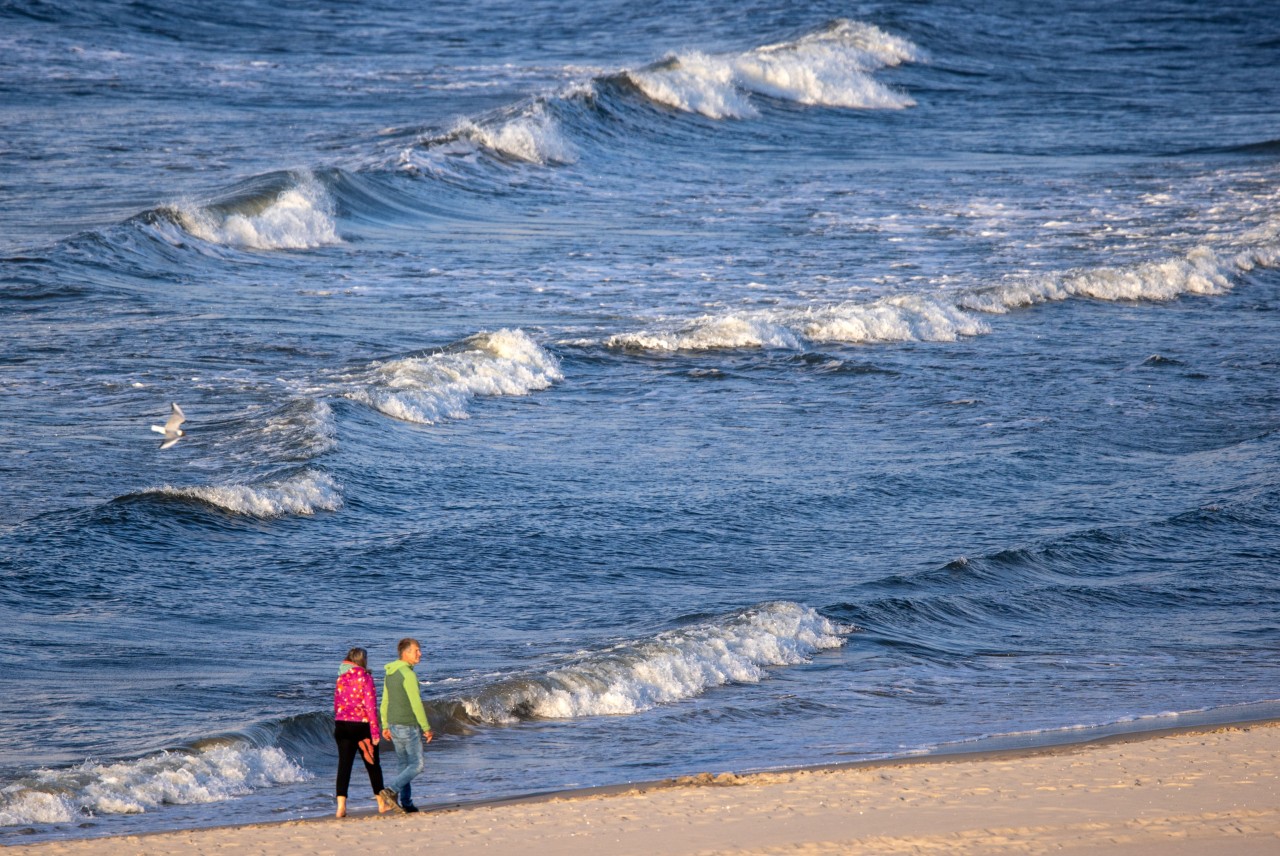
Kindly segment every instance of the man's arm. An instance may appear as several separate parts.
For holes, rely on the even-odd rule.
[[[381,701],[379,709],[379,719],[382,726],[384,739],[390,740],[391,738],[387,717],[389,700],[389,690],[387,686],[387,681],[390,677],[390,674],[384,680]]]
[[[425,735],[431,735],[431,728],[424,710],[421,699],[419,685],[414,671],[408,670],[408,675],[405,676],[406,683],[405,688],[412,710],[417,721]]]

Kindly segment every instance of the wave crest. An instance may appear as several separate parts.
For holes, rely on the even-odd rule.
[[[569,164],[577,161],[578,155],[573,146],[564,139],[555,120],[540,106],[517,117],[489,125],[465,124],[460,131],[477,144],[506,158],[536,164]]]
[[[1266,258],[1261,252],[1246,254],[1224,261],[1210,248],[1198,247],[1183,257],[1123,267],[1108,267],[1050,275],[1009,283],[977,291],[961,299],[960,306],[988,313],[1003,313],[1010,309],[1081,297],[1110,301],[1135,300],[1168,301],[1185,294],[1213,295],[1230,291],[1233,276],[1246,270],[1245,261]]]
[[[622,643],[604,651],[586,654],[573,664],[543,674],[504,680],[460,702],[470,719],[497,725],[530,718],[573,718],[586,716],[631,714],[698,695],[710,688],[736,682],[755,683],[765,678],[767,668],[806,663],[817,651],[839,647],[851,628],[840,627],[811,608],[791,602],[775,602],[749,608],[719,619],[659,634],[651,639]]]
[[[256,747],[239,741],[206,747],[193,753],[162,753],[135,760],[110,763],[87,762],[72,768],[51,771],[42,769],[0,791],[0,826],[72,822],[94,814],[138,814],[165,804],[190,804],[216,802],[243,795],[262,787],[307,781],[313,776],[276,747]]]
[[[790,310],[774,309],[704,317],[678,327],[616,334],[602,341],[605,347],[627,350],[670,352],[754,348],[803,349],[807,343],[864,344],[898,342],[944,342],[989,333],[990,327],[978,314],[1004,314],[1013,309],[1078,298],[1112,301],[1169,301],[1185,295],[1216,295],[1229,291],[1237,277],[1258,267],[1280,267],[1280,246],[1269,244],[1223,255],[1207,247],[1197,247],[1181,257],[1129,266],[1076,270],[1009,280],[996,285],[939,297],[908,294],[886,297],[867,303],[846,302],[829,306]]]
[[[768,310],[707,317],[673,331],[647,331],[614,335],[604,341],[606,347],[643,351],[719,350],[745,348],[770,348],[803,350],[806,343],[834,342],[852,344],[915,341],[953,341],[960,337],[987,333],[988,326],[975,316],[947,302],[914,295],[901,295],[881,299],[867,304],[847,303],[801,310]]]
[[[651,101],[686,112],[696,112],[713,119],[753,117],[757,113],[748,96],[756,94],[806,105],[866,109],[901,109],[916,104],[909,96],[885,86],[871,76],[876,70],[923,58],[918,48],[906,40],[886,33],[871,25],[841,19],[823,30],[790,42],[764,46],[739,54],[708,55],[697,51],[676,55],[647,68],[626,72],[626,76]]]
[[[462,120],[448,132],[421,137],[411,146],[400,151],[394,165],[400,170],[436,173],[449,171],[448,159],[471,155],[478,151],[485,151],[503,160],[542,165],[565,165],[577,162],[579,154],[574,145],[564,138],[559,123],[547,108],[545,100],[536,100],[517,111],[505,110],[486,118]],[[563,93],[562,98],[573,98],[580,94],[580,89]]]
[[[360,388],[345,393],[346,397],[363,403],[389,416],[409,422],[433,424],[445,419],[464,419],[469,417],[468,404],[476,396],[519,396],[550,387],[555,382],[563,379],[558,360],[519,329],[502,329],[495,332],[478,334],[443,352],[376,363],[362,374],[352,379]]]
[[[170,209],[170,213],[181,227],[192,236],[214,244],[247,249],[308,249],[341,243],[336,231],[333,200],[322,184],[308,173],[300,178],[294,184],[266,197],[251,199],[229,206],[177,206]]]
[[[184,487],[164,486],[145,491],[144,495],[164,496],[199,501],[235,514],[267,519],[291,515],[311,515],[319,511],[336,511],[343,506],[341,491],[336,481],[326,473],[307,470],[286,479],[260,484],[236,484]]]

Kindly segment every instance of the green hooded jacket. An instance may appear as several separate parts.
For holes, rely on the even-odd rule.
[[[431,730],[422,704],[418,682],[412,666],[403,660],[398,659],[385,665],[386,674],[380,708],[380,718],[385,727],[392,725],[418,725],[424,733]]]

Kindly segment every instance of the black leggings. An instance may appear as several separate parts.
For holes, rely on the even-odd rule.
[[[335,721],[334,735],[338,749],[338,763],[336,787],[336,796],[347,797],[351,773],[355,759],[358,755],[363,759],[357,744],[362,740],[371,738],[370,725],[366,722],[339,721]],[[365,762],[365,766],[373,792],[376,796],[384,787],[379,755],[379,745],[373,745],[373,763]]]

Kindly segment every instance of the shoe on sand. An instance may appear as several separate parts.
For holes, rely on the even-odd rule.
[[[402,812],[406,811],[400,805],[398,801],[397,794],[389,788],[384,788],[379,794],[385,803],[393,807],[397,810]]]

